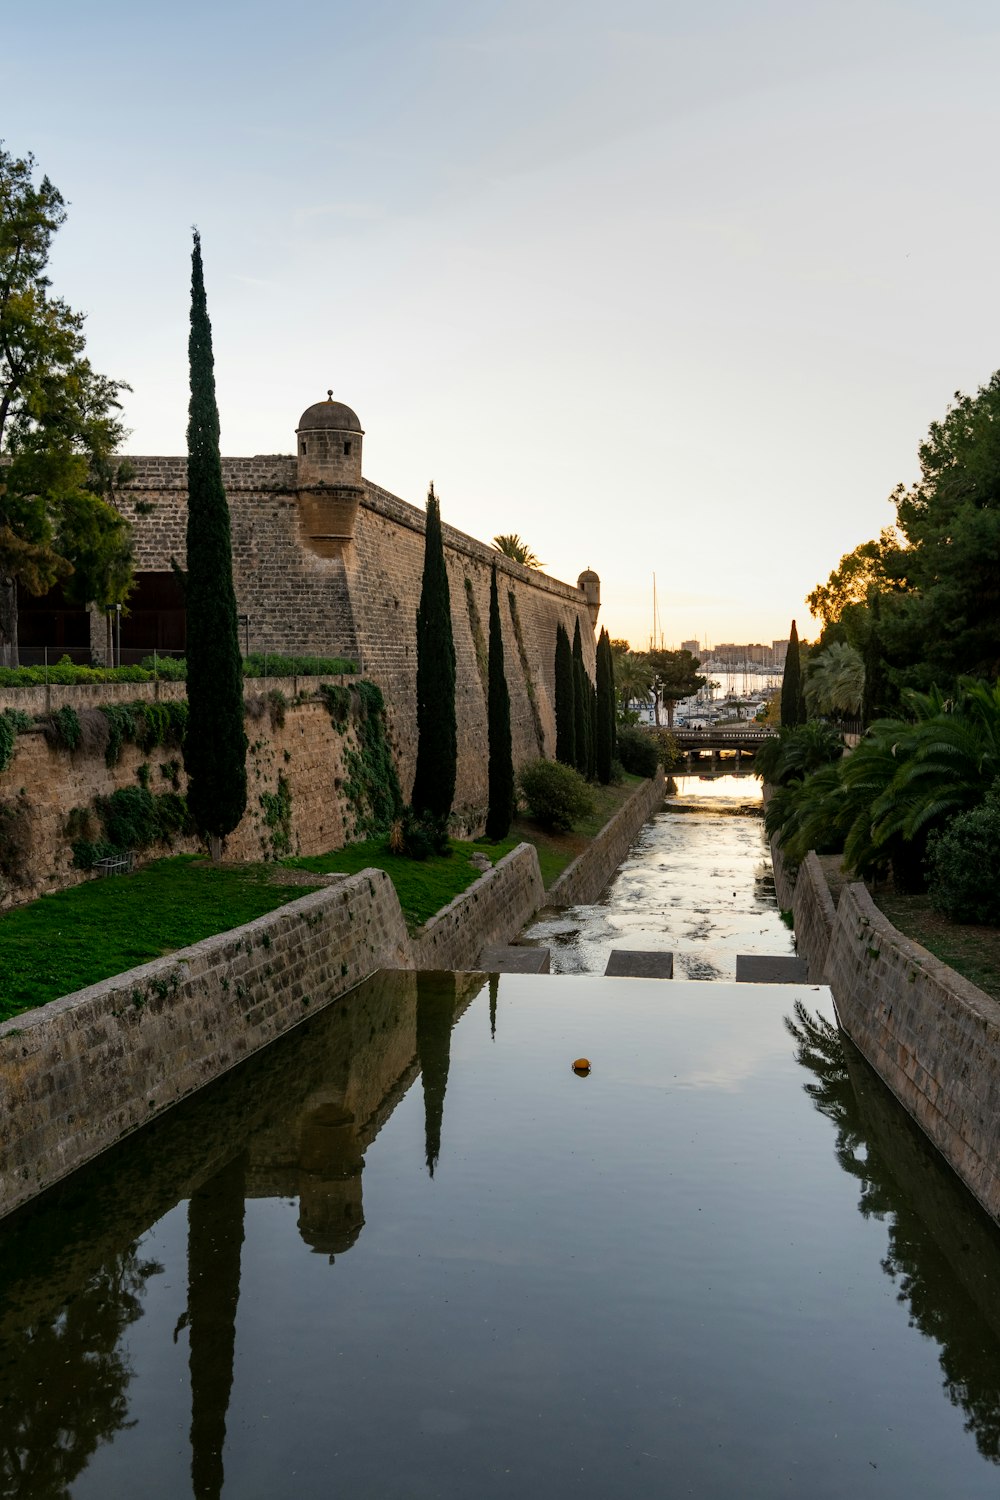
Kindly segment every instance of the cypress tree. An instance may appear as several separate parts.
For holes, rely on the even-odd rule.
[[[589,681],[584,667],[579,619],[576,618],[572,651],[574,678],[575,767],[586,777],[588,771],[590,728],[589,697]]]
[[[564,764],[576,767],[575,692],[573,656],[568,635],[564,625],[558,624],[556,638],[555,673],[556,759]]]
[[[782,727],[805,723],[806,717],[802,684],[800,658],[796,622],[792,620],[789,641],[782,680],[780,714]]]
[[[187,693],[189,709],[183,761],[189,779],[187,801],[196,825],[209,842],[214,860],[219,858],[222,838],[237,826],[245,810],[247,794],[242,662],[233,581],[229,511],[222,479],[211,331],[207,309],[199,233],[195,230],[192,257],[192,294],[189,347],[190,375],[186,608],[187,612]]]
[[[431,483],[428,495],[423,576],[417,619],[417,715],[418,745],[412,804],[418,814],[429,813],[444,820],[450,814],[455,791],[457,769],[456,662],[452,628],[450,594],[443,548],[439,503]]]
[[[497,582],[497,570],[495,564],[491,571],[488,673],[488,807],[485,829],[487,838],[498,840],[506,836],[513,820],[515,800],[509,693],[505,675],[502,635]]]
[[[595,772],[600,784],[610,784],[614,751],[614,722],[615,716],[613,662],[607,630],[602,628],[598,641],[596,663],[597,717],[595,735]]]
[[[588,680],[588,693],[590,709],[588,727],[588,748],[587,777],[592,781],[596,779],[596,753],[598,729],[598,699],[596,685]]]

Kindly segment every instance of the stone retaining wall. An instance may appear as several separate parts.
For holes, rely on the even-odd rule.
[[[640,829],[662,805],[665,795],[665,783],[662,773],[653,778],[642,782],[580,856],[570,864],[553,884],[546,896],[546,905],[560,907],[590,903],[596,901],[621,863]]]
[[[414,966],[419,969],[469,970],[477,967],[480,954],[485,946],[507,942],[526,925],[546,900],[536,849],[530,844],[520,844],[470,887],[429,920],[412,944]]]
[[[844,1030],[994,1220],[1000,1220],[1000,1004],[891,926],[862,885],[854,884],[842,892],[826,964],[826,973]]]
[[[791,909],[793,913],[797,953],[806,961],[809,981],[813,983],[824,983],[827,957],[836,918],[836,911],[825,876],[814,851],[810,851],[800,867],[791,895]]]
[[[0,1069],[4,1130],[0,1153],[0,1214],[7,1213],[259,1049],[380,968],[407,965],[410,946],[395,890],[385,872],[369,870],[302,898],[255,921],[0,1024]]]

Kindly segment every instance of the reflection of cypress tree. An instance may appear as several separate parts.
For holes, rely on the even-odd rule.
[[[588,769],[590,733],[590,699],[589,682],[584,664],[579,619],[576,619],[572,649],[574,681],[575,767],[586,777]]]
[[[563,625],[559,623],[556,635],[555,664],[556,760],[573,767],[576,763],[575,697],[573,657],[568,635]]]
[[[245,1156],[241,1155],[194,1193],[189,1201],[188,1280],[189,1365],[191,1386],[192,1418],[190,1435],[192,1487],[195,1500],[217,1500],[223,1485],[223,1452],[234,1365],[236,1312],[239,1294],[245,1203]]]
[[[491,1033],[491,1038],[495,1040],[499,978],[498,974],[490,974],[489,979],[489,1010]]]
[[[416,1040],[418,1061],[421,1072],[425,1111],[425,1139],[426,1161],[431,1178],[440,1154],[444,1102],[450,1061],[450,1039],[456,1004],[455,974],[417,972]]]
[[[837,1127],[836,1153],[839,1164],[860,1183],[859,1213],[884,1221],[889,1244],[881,1268],[897,1284],[899,1300],[907,1305],[913,1326],[937,1344],[948,1400],[963,1409],[981,1455],[995,1463],[1000,1462],[1000,1253],[994,1226],[858,1052],[829,1022],[813,1016],[796,1002],[796,1019],[785,1022],[796,1041],[798,1059],[815,1077],[805,1088],[819,1111],[832,1120]]]

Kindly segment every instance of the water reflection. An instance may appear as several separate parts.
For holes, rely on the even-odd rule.
[[[432,1175],[440,1155],[452,1026],[486,982],[482,975],[383,975],[163,1118],[4,1223],[0,1238],[0,1492],[16,1497],[64,1497],[101,1444],[130,1425],[128,1387],[133,1375],[123,1335],[142,1315],[148,1281],[164,1267],[140,1252],[143,1235],[187,1198],[187,1297],[172,1340],[187,1338],[191,1404],[190,1441],[192,1491],[197,1500],[215,1500],[222,1492],[227,1417],[233,1380],[246,1203],[257,1198],[299,1199],[298,1230],[304,1245],[332,1261],[356,1244],[364,1225],[362,1186],[364,1154],[418,1075],[423,1074],[427,1166]]]
[[[898,1301],[906,1306],[911,1326],[939,1345],[944,1388],[952,1404],[961,1409],[981,1455],[1000,1464],[1000,1380],[997,1351],[1000,1346],[1000,1243],[996,1229],[853,1045],[834,1025],[798,1004],[785,1025],[795,1039],[797,1059],[813,1076],[805,1088],[816,1106],[836,1127],[835,1153],[842,1169],[859,1183],[858,1213],[885,1224],[889,1244],[880,1266],[897,1287]]]
[[[681,776],[669,785],[666,806],[641,831],[599,902],[558,910],[543,910],[521,940],[550,947],[553,973],[603,973],[612,948],[673,951],[675,977],[704,980],[733,980],[738,953],[783,955],[793,951],[794,939],[781,920],[762,822],[759,784],[754,777],[726,772],[707,777]]]

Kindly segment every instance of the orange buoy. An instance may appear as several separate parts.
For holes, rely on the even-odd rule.
[[[591,1069],[590,1061],[586,1058],[578,1058],[573,1062],[572,1067],[573,1071],[579,1075],[584,1076],[590,1073]]]

